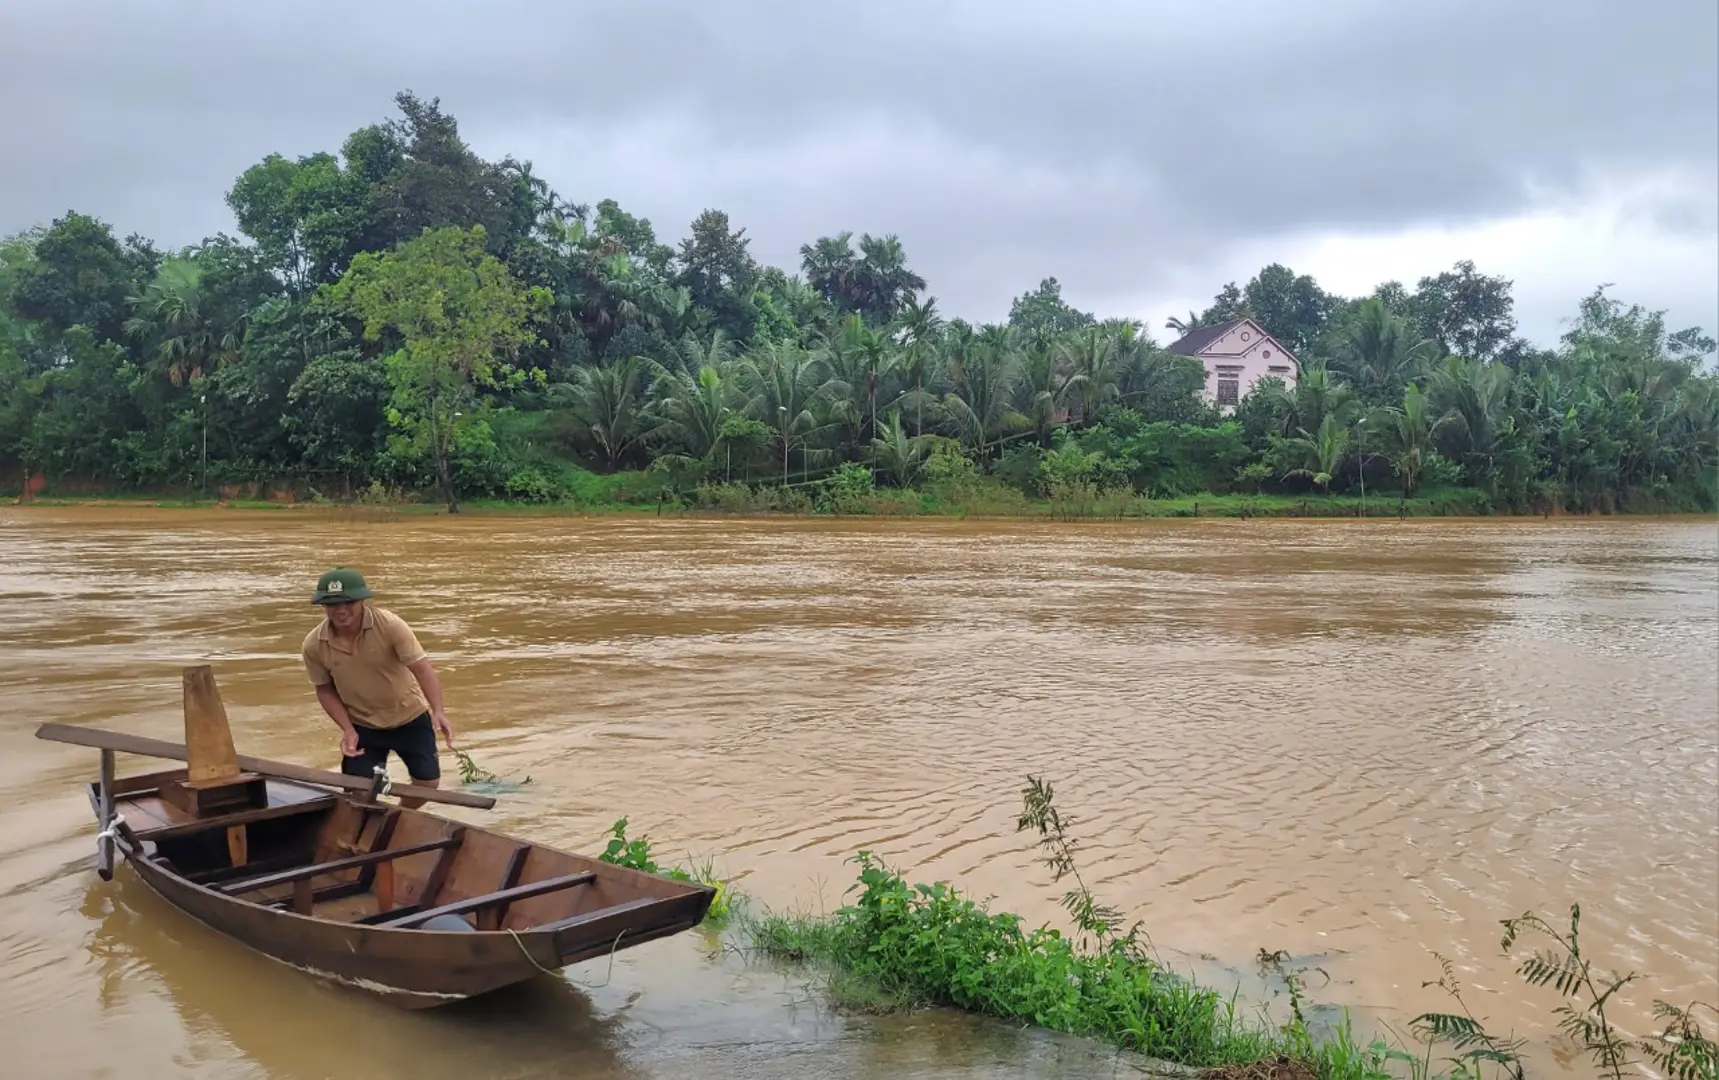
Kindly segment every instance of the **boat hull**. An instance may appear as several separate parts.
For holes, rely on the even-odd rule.
[[[186,879],[121,823],[115,837],[117,848],[145,885],[169,904],[217,933],[306,975],[378,998],[405,1009],[429,1009],[485,994],[570,965],[691,929],[701,923],[715,894],[708,886],[688,887],[617,866],[602,870],[616,889],[637,880],[662,891],[670,884],[682,890],[600,907],[544,925],[494,929],[439,930],[390,928],[297,913],[225,894],[219,888]]]

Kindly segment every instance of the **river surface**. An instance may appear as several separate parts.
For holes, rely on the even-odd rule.
[[[840,905],[862,847],[922,880],[948,879],[1032,920],[1061,920],[1049,871],[1015,820],[1027,774],[1046,776],[1082,844],[1078,865],[1098,896],[1143,922],[1167,963],[1281,1006],[1254,969],[1261,948],[1293,955],[1316,1002],[1350,1009],[1363,1036],[1445,1002],[1424,986],[1447,955],[1490,1026],[1523,1034],[1551,1072],[1589,1073],[1557,1050],[1550,992],[1523,988],[1499,948],[1499,919],[1581,903],[1583,942],[1600,963],[1646,974],[1618,1011],[1632,1031],[1646,1031],[1652,998],[1719,1000],[1719,530],[1711,521],[1171,522],[1114,525],[489,517],[364,520],[314,513],[98,509],[0,509],[0,1072],[19,1077],[921,1077],[1112,1075],[1115,1058],[1082,1043],[936,1012],[887,1020],[833,1016],[793,973],[739,955],[705,932],[652,943],[486,1001],[406,1015],[312,981],[227,942],[158,901],[126,868],[105,884],[92,873],[95,828],[79,785],[95,775],[96,752],[32,739],[36,724],[58,720],[181,740],[179,668],[213,663],[242,753],[336,768],[337,731],[319,712],[297,657],[316,574],[333,564],[356,565],[432,650],[462,748],[500,777],[532,782],[488,812],[450,811],[539,841],[594,853],[619,816],[671,858],[704,858],[761,905],[815,910]],[[121,774],[162,766],[122,756]]]

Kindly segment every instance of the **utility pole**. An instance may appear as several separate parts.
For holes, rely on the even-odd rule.
[[[202,489],[202,495],[206,498],[208,494],[207,473],[207,451],[208,419],[207,396],[205,392],[200,397],[200,403],[203,407],[203,423],[201,457]]]
[[[1365,452],[1366,430],[1366,419],[1362,418],[1357,424],[1357,430],[1360,434],[1360,448],[1361,452],[1359,472],[1360,486],[1360,517],[1365,518],[1365,471],[1367,460]]]

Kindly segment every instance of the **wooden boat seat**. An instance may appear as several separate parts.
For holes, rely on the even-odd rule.
[[[331,873],[370,866],[380,863],[410,856],[459,846],[460,838],[455,836],[397,848],[375,851],[246,878],[213,886],[216,890],[228,895],[237,895],[301,881]]]
[[[543,880],[485,894],[424,910],[409,912],[372,924],[383,928],[412,929],[431,919],[446,915],[461,915],[499,904],[509,903],[590,883],[595,880],[595,873],[587,871]]]

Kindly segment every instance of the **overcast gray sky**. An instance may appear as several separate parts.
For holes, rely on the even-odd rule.
[[[221,198],[236,175],[266,154],[335,150],[351,129],[391,116],[397,89],[440,98],[479,154],[522,158],[572,202],[613,197],[675,243],[702,207],[726,209],[763,260],[794,269],[800,243],[837,230],[895,232],[948,313],[1001,319],[1012,297],[1054,274],[1078,307],[1146,318],[1161,341],[1164,316],[1205,305],[1221,286],[1279,260],[1346,294],[1447,269],[1459,257],[1514,279],[1523,332],[1548,344],[1583,294],[1609,280],[1617,297],[1669,310],[1672,323],[1719,327],[1719,5],[1713,0],[1318,0],[1058,0],[876,0],[858,5],[789,0],[574,2],[378,0],[300,2],[0,0],[0,234],[77,209],[174,247],[235,226]]]

